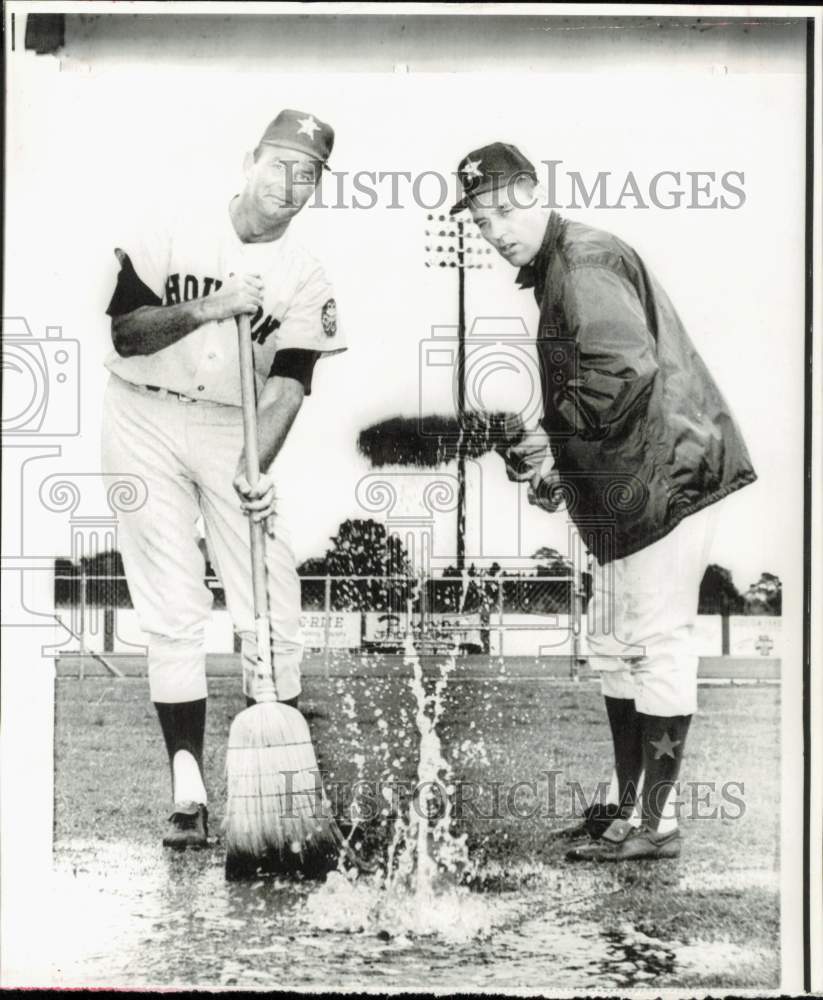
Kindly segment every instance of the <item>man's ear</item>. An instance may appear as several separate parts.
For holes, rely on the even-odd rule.
[[[243,162],[243,167],[242,167],[244,175],[248,174],[252,167],[254,162],[254,155],[252,151],[247,151],[244,157]]]

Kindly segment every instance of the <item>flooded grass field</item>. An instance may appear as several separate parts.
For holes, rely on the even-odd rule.
[[[608,931],[581,914],[577,899],[620,891],[613,874],[596,871],[528,875],[523,889],[489,893],[445,891],[421,911],[420,927],[408,929],[416,902],[401,897],[387,901],[369,880],[354,886],[343,875],[332,875],[322,886],[271,879],[225,884],[220,851],[169,857],[148,845],[74,843],[58,863],[55,909],[65,930],[54,937],[54,985],[253,987],[271,989],[467,989],[598,990],[693,983],[701,979],[730,983],[753,982],[758,975],[768,977],[775,958],[767,949],[746,944],[715,943],[710,949],[650,936],[628,922]]]
[[[375,875],[339,870],[316,883],[271,877],[227,884],[219,840],[208,850],[178,854],[163,851],[160,842],[168,806],[168,767],[143,679],[60,678],[57,691],[55,861],[50,940],[51,983],[64,986],[178,987],[275,989],[621,991],[631,988],[776,988],[779,974],[778,814],[779,772],[779,690],[775,687],[701,688],[701,712],[693,724],[683,778],[705,784],[696,797],[684,791],[683,855],[675,862],[613,866],[569,864],[547,832],[565,824],[578,786],[590,792],[609,776],[609,735],[597,686],[498,676],[456,681],[433,669],[424,689],[429,720],[440,710],[428,749],[412,678],[378,675],[307,678],[301,706],[309,719],[334,811],[362,826],[361,850],[382,865]],[[398,878],[403,859],[386,874],[386,857],[411,802],[385,791],[414,786],[421,772],[421,742],[449,790],[448,828],[425,880]],[[218,838],[223,805],[226,733],[243,701],[233,678],[211,677],[206,759],[212,831]],[[421,851],[421,819],[406,830]],[[418,870],[411,848],[406,863]]]

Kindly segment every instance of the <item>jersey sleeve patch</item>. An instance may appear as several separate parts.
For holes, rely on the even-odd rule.
[[[337,332],[337,310],[335,298],[328,298],[324,304],[321,311],[321,321],[324,334],[328,337],[334,337]]]
[[[112,318],[129,313],[143,306],[162,306],[162,300],[138,275],[130,258],[123,250],[116,248],[115,253],[121,266],[114,292],[106,312]]]
[[[285,348],[277,351],[268,377],[279,376],[294,379],[302,385],[306,396],[311,395],[311,388],[313,371],[320,352],[296,348]]]
[[[284,314],[281,327],[277,332],[278,349],[295,348],[317,351],[324,357],[345,350],[346,346],[333,288],[320,265],[315,260],[307,263],[305,276],[288,305]]]

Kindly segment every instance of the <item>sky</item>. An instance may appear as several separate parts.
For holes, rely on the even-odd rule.
[[[535,161],[560,160],[558,194],[565,215],[613,232],[634,246],[666,289],[739,421],[759,477],[757,483],[724,501],[711,560],[729,567],[741,591],[767,570],[787,578],[800,564],[803,415],[803,90],[801,67],[781,61],[780,72],[770,72],[766,53],[730,48],[721,64],[696,47],[669,72],[665,50],[608,64],[608,73],[569,56],[557,72],[481,72],[281,73],[230,50],[208,63],[56,59],[15,52],[9,94],[7,153],[5,331],[11,317],[24,317],[35,339],[58,326],[78,357],[69,383],[52,388],[50,426],[6,457],[6,508],[19,528],[20,555],[69,554],[69,515],[43,499],[53,481],[68,477],[82,484],[82,501],[73,519],[105,515],[98,472],[100,420],[109,337],[105,312],[116,272],[113,248],[133,224],[159,219],[182,197],[238,189],[242,157],[280,107],[307,109],[337,129],[332,168],[344,172],[347,204],[356,171],[453,172],[465,151],[496,139],[513,142]],[[292,521],[297,558],[322,555],[338,524],[347,517],[380,517],[419,545],[421,519],[432,521],[434,563],[454,561],[454,514],[425,511],[426,486],[455,472],[373,471],[355,449],[359,430],[388,416],[451,411],[454,386],[449,371],[427,363],[429,341],[448,341],[457,316],[456,273],[425,266],[427,214],[401,187],[402,207],[391,208],[390,186],[382,184],[374,208],[307,208],[294,225],[305,242],[323,260],[333,279],[349,351],[319,364],[313,387],[274,471]],[[531,509],[506,479],[501,460],[490,455],[469,469],[468,559],[523,562],[542,545],[568,550],[567,519]],[[630,171],[644,188],[659,171],[687,171],[740,172],[746,200],[736,209],[567,207],[572,170],[591,183],[599,171],[610,171],[618,192]],[[493,333],[506,357],[529,358],[537,311],[530,293],[514,288],[514,270],[501,260],[485,259],[494,266],[466,274],[469,349]],[[507,409],[529,395],[528,375],[499,366],[483,381],[478,404]],[[70,425],[77,406],[78,433],[60,437]],[[385,505],[386,482],[397,497]]]

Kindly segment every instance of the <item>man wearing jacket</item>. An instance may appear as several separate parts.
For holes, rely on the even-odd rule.
[[[464,194],[451,213],[469,210],[483,237],[515,268],[519,287],[533,289],[540,311],[537,341],[543,404],[541,425],[501,444],[511,479],[529,482],[529,500],[550,512],[564,503],[577,534],[596,559],[595,588],[589,611],[590,665],[600,671],[615,757],[615,801],[590,806],[581,822],[563,834],[587,842],[568,851],[567,858],[619,861],[678,857],[681,838],[676,824],[660,829],[678,776],[697,693],[697,658],[690,649],[700,582],[708,560],[714,503],[756,479],[740,430],[666,294],[634,250],[610,234],[563,218],[545,205],[533,165],[515,146],[497,142],[470,152],[457,167]],[[629,823],[642,779],[641,826]]]

